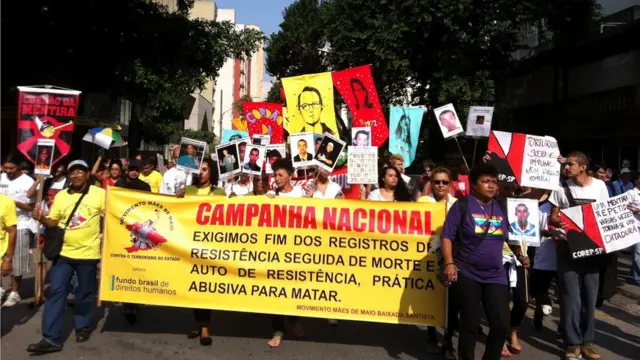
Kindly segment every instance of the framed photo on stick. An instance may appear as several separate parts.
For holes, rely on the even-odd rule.
[[[315,152],[314,143],[314,134],[311,132],[305,132],[292,134],[290,136],[291,155],[294,168],[305,168],[313,166],[314,164],[313,160]]]
[[[456,136],[464,131],[458,116],[453,105],[454,104],[449,103],[441,107],[434,109],[435,116],[442,133],[445,140],[456,137]]]
[[[180,143],[180,150],[177,165],[177,169],[193,173],[199,173],[199,170],[203,161],[206,150],[206,142],[183,137]]]
[[[346,143],[338,138],[327,133],[325,135],[321,142],[318,150],[314,158],[314,162],[319,168],[329,172],[332,172],[346,144]]]
[[[220,178],[228,178],[241,171],[241,160],[239,156],[238,142],[231,142],[229,143],[223,144],[216,147],[217,162],[218,166],[218,170]]]
[[[38,175],[49,175],[53,164],[55,143],[55,139],[38,139],[37,143],[36,154],[36,158],[34,170],[34,173]]]

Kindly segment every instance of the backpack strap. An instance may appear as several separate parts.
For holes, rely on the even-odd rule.
[[[574,197],[571,192],[569,187],[566,181],[562,181],[562,185],[564,193],[568,201],[569,205],[569,207],[574,207],[578,205]]]

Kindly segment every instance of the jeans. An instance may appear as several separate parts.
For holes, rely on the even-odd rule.
[[[459,327],[458,360],[473,360],[475,356],[475,350],[483,307],[484,309],[490,330],[486,340],[485,352],[483,358],[485,360],[500,360],[501,352],[509,331],[509,285],[480,283],[467,277],[463,274],[459,273],[458,281],[453,286],[460,314]]]
[[[633,258],[632,267],[633,277],[636,283],[636,284],[640,286],[640,243],[638,243],[633,246]]]
[[[557,242],[557,268],[558,286],[560,294],[560,304],[561,322],[564,327],[564,341],[566,346],[577,345],[593,342],[595,335],[595,312],[598,293],[600,273],[599,265],[590,258],[573,260],[570,251],[566,242]]]
[[[44,306],[42,325],[42,333],[45,340],[54,345],[61,346],[63,341],[62,337],[63,317],[66,310],[67,298],[70,288],[70,282],[75,271],[78,282],[75,292],[76,304],[74,310],[73,322],[75,330],[89,329],[96,309],[97,271],[97,260],[76,260],[60,257],[53,264],[48,273],[50,282],[49,293]]]

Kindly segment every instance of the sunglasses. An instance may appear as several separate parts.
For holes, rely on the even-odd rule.
[[[436,185],[449,185],[450,183],[450,181],[442,180],[433,180],[435,181],[431,181]]]

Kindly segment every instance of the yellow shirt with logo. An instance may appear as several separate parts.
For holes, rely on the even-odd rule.
[[[154,170],[147,176],[146,176],[142,174],[139,175],[139,179],[147,183],[151,188],[151,192],[155,193],[159,193],[162,185],[163,176],[159,172]]]
[[[8,228],[17,225],[17,213],[15,204],[14,200],[10,197],[4,194],[0,194],[0,256],[4,255],[8,248]]]
[[[90,186],[89,191],[82,200],[69,225],[66,229],[62,250],[60,255],[71,259],[86,260],[100,259],[100,222],[101,218],[104,214],[105,204],[105,190],[99,187],[94,186]],[[54,220],[59,220],[59,228],[64,228],[74,206],[80,197],[82,193],[75,193],[71,194],[68,190],[62,190],[56,195],[48,217]]]
[[[193,185],[190,185],[185,188],[185,194],[188,195],[221,195],[226,196],[226,194],[223,188],[219,187],[216,187],[210,194],[210,187],[200,188],[197,187]]]

